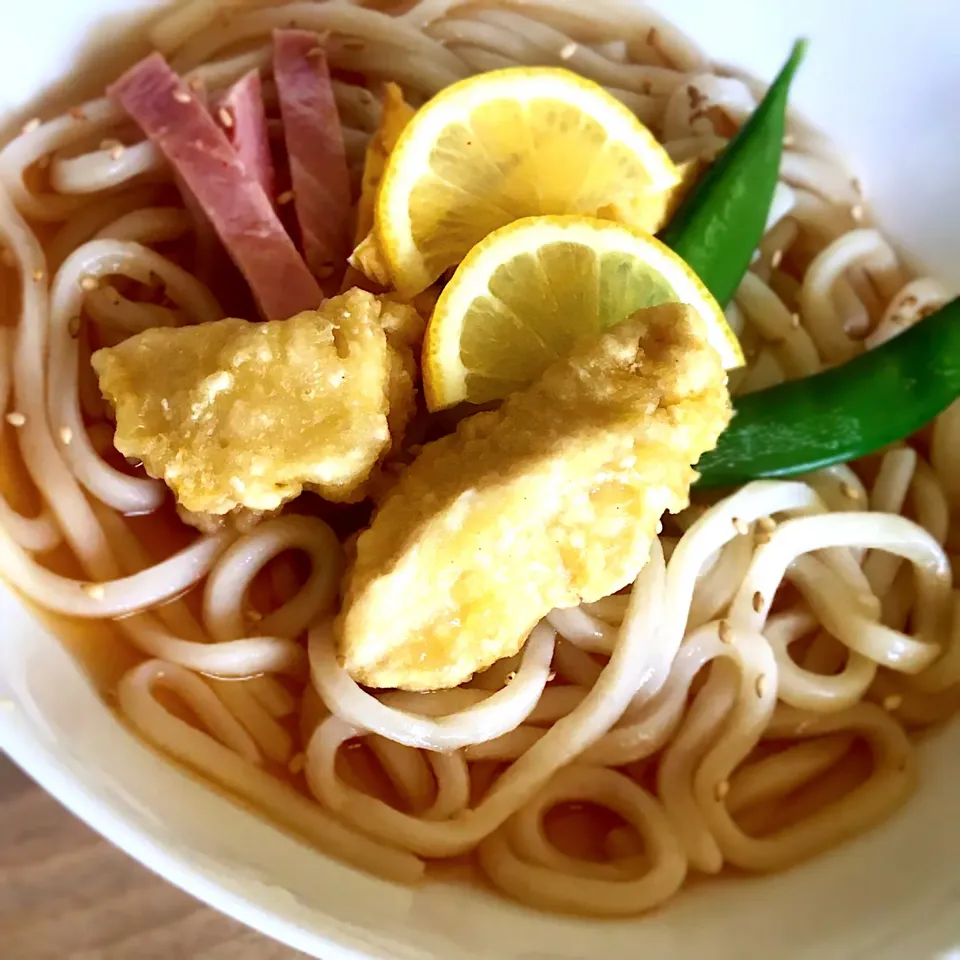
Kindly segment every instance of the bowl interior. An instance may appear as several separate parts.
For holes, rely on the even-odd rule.
[[[960,727],[937,733],[923,746],[921,793],[886,826],[787,874],[697,885],[659,912],[639,920],[603,923],[536,914],[474,888],[434,883],[413,891],[392,886],[333,862],[212,791],[147,748],[114,719],[68,654],[11,592],[0,587],[0,747],[58,798],[96,829],[165,877],[246,923],[316,956],[447,959],[451,957],[539,960],[649,956],[737,958],[748,956],[943,957],[960,955],[960,832],[952,826],[960,791],[950,763],[960,747]],[[815,41],[795,92],[798,105],[837,140],[862,179],[882,223],[905,249],[943,278],[960,285],[960,238],[955,211],[960,179],[953,146],[960,141],[960,116],[947,108],[943,91],[960,89],[960,60],[954,55],[960,8],[946,3],[916,4],[907,18],[899,6],[812,0],[790,6],[755,0],[662,0],[658,5],[717,58],[770,77],[798,34]],[[61,80],[90,49],[89,31],[106,18],[155,5],[155,0],[33,0],[0,13],[0,117],[17,118],[44,88]]]

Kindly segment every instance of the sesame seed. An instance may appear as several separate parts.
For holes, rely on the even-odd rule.
[[[791,316],[791,325],[794,329],[798,329],[801,324],[801,319],[800,314],[795,312]]]
[[[190,92],[180,89],[178,89],[173,92],[173,97],[177,102],[185,104],[190,103],[192,98]]]
[[[68,112],[70,117],[73,119],[82,121],[87,119],[86,115],[82,109],[82,108],[76,106],[71,108]]]
[[[516,671],[510,671],[505,678],[505,684],[509,685],[516,677]]]
[[[22,128],[22,134],[28,134],[34,132],[40,127],[41,123],[39,118],[34,117],[25,123]]]
[[[767,680],[766,675],[761,673],[757,677],[755,683],[755,690],[758,697],[763,698],[766,691],[766,682]]]
[[[250,609],[247,614],[247,618],[252,622],[260,622],[263,618],[263,614],[255,609]]]
[[[321,46],[316,46],[307,51],[306,56],[309,59],[316,59],[321,57],[325,55],[325,49]]]
[[[194,92],[199,92],[203,89],[204,83],[203,79],[199,76],[192,76],[188,81],[188,87]]]
[[[862,204],[855,204],[850,208],[850,213],[853,220],[858,223],[862,221],[864,217],[864,208]]]
[[[118,146],[122,146],[121,141],[115,138],[106,138],[100,141],[99,148],[102,151],[106,151],[111,150]]]
[[[663,524],[661,520],[658,520],[656,527],[656,534],[658,535],[662,534],[663,530]]]
[[[778,249],[772,254],[771,259],[771,265],[774,269],[778,268],[782,261],[783,257],[783,251]]]
[[[895,711],[903,704],[903,697],[898,694],[892,694],[885,697],[882,702],[883,708],[888,711]]]
[[[79,279],[79,285],[82,290],[89,292],[95,290],[99,287],[99,279],[90,275],[85,275]]]
[[[10,425],[18,428],[24,426],[26,422],[26,417],[22,413],[14,411],[6,414],[6,420]]]
[[[74,339],[79,336],[81,320],[79,316],[72,316],[68,322],[67,329],[69,336]]]
[[[68,426],[62,426],[60,429],[59,434],[61,441],[64,445],[69,445],[73,438],[73,431]]]
[[[41,268],[36,268],[32,273],[32,277],[34,281],[39,282],[43,280],[45,276],[45,271]]]
[[[295,775],[301,772],[305,765],[305,756],[302,752],[294,755],[291,759],[288,765],[288,769],[291,774]]]
[[[729,780],[722,780],[717,783],[715,790],[715,797],[717,801],[723,801],[729,792],[730,788]]]
[[[556,671],[552,670],[548,673],[547,682],[553,681],[556,677]]]
[[[563,46],[559,52],[561,59],[567,60],[573,57],[578,49],[578,44],[575,42],[570,42]]]
[[[81,584],[81,588],[86,595],[95,600],[102,600],[105,596],[105,589],[103,585],[98,583],[87,583]]]
[[[776,529],[777,523],[771,516],[763,516],[758,519],[758,526],[764,531],[768,533]]]
[[[228,129],[232,128],[234,125],[234,119],[229,109],[222,107],[218,111],[218,117],[222,126]]]
[[[752,601],[752,606],[755,612],[759,612],[763,609],[764,603],[763,595],[758,590],[753,594]]]
[[[749,531],[749,524],[741,518],[735,516],[732,520],[732,525],[737,533],[741,535],[746,535]]]
[[[293,201],[294,197],[294,194],[292,190],[286,190],[278,195],[277,200],[278,205],[285,205]]]
[[[783,137],[783,142],[782,140],[783,147],[788,148],[794,146],[795,142],[796,142],[795,138],[792,134],[788,134]]]
[[[721,642],[725,644],[729,644],[732,643],[733,633],[730,623],[726,620],[720,620],[718,624],[718,635]]]
[[[119,160],[123,155],[125,151],[125,145],[119,144],[110,149],[110,155],[109,153],[111,159],[115,161]]]
[[[860,492],[858,489],[848,482],[845,481],[841,484],[840,489],[842,494],[849,499],[854,500],[859,500],[861,496]]]

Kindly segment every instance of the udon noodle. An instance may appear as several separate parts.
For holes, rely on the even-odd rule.
[[[329,524],[301,504],[247,531],[194,535],[168,511],[164,486],[115,456],[108,417],[90,370],[89,351],[152,326],[194,324],[224,316],[231,293],[211,268],[211,238],[158,154],[111,101],[99,98],[27,127],[0,152],[0,228],[5,325],[0,331],[0,403],[9,468],[0,505],[0,574],[34,604],[62,616],[104,621],[136,654],[135,666],[103,683],[123,719],[147,741],[325,852],[390,879],[413,883],[432,860],[473,854],[484,876],[503,893],[536,907],[605,916],[634,915],[672,898],[692,873],[719,873],[726,864],[759,873],[787,868],[892,816],[917,786],[916,734],[952,714],[960,701],[960,628],[948,551],[957,547],[954,511],[960,508],[960,404],[955,403],[925,433],[869,459],[789,481],[757,481],[714,503],[700,498],[682,515],[668,518],[631,592],[552,614],[533,631],[520,655],[451,690],[425,694],[366,691],[339,667],[330,635],[345,549]],[[710,58],[654,13],[595,0],[500,0],[455,6],[430,0],[383,11],[341,1],[291,3],[197,0],[156,21],[150,37],[193,88],[215,95],[252,67],[261,69],[271,113],[269,38],[273,27],[296,26],[327,34],[348,158],[356,186],[367,140],[379,121],[379,81],[396,80],[414,105],[473,72],[514,65],[563,65],[604,85],[650,126],[676,160],[715,156],[755,105],[765,85]],[[880,344],[947,299],[936,279],[915,275],[871,220],[859,186],[818,131],[793,115],[767,233],[727,315],[750,361],[730,378],[735,393],[818,372]],[[159,541],[149,530],[178,528]]]

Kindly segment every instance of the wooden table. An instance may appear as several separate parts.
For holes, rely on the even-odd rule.
[[[297,960],[305,955],[269,940],[214,911],[160,879],[92,832],[0,755],[0,959],[5,960]]]

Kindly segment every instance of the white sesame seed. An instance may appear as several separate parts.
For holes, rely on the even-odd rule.
[[[766,675],[761,673],[757,676],[755,684],[755,690],[758,697],[763,698],[765,694],[767,681]]]
[[[863,220],[865,212],[862,204],[855,204],[851,207],[850,212],[851,216],[854,221],[859,223]]]
[[[305,756],[302,752],[294,755],[291,759],[288,765],[288,769],[291,774],[295,775],[301,772],[305,765]]]
[[[277,200],[278,205],[285,205],[293,201],[294,197],[294,194],[292,190],[286,190],[278,195]]]
[[[801,324],[801,319],[800,314],[795,312],[791,316],[791,326],[795,329],[799,328]]]
[[[726,620],[720,620],[718,624],[718,635],[721,642],[725,644],[729,644],[732,642],[733,632],[730,623]]]
[[[103,585],[98,583],[86,583],[81,585],[81,588],[86,595],[95,600],[102,600],[105,596],[105,589]]]
[[[64,445],[69,445],[73,438],[73,431],[67,426],[62,426],[60,429],[59,434],[61,441]]]
[[[95,290],[99,287],[99,282],[98,278],[88,275],[82,276],[79,281],[79,285],[82,290],[89,292]]]
[[[778,249],[772,254],[771,259],[771,267],[774,269],[778,268],[782,261],[783,257],[783,251]]]
[[[505,678],[505,684],[510,684],[516,677],[516,671],[510,671]]]
[[[174,90],[173,96],[176,101],[183,104],[190,103],[192,99],[191,95],[188,91],[180,89]]]
[[[715,790],[715,796],[718,801],[723,801],[729,792],[730,788],[729,780],[722,780],[717,783]]]
[[[123,155],[125,151],[124,145],[119,144],[111,148],[110,153],[110,158],[115,161],[120,159]]]
[[[753,595],[752,600],[752,604],[754,611],[759,613],[763,609],[764,603],[764,599],[762,593],[757,590]]]
[[[85,112],[79,107],[74,107],[70,108],[69,112],[69,116],[73,119],[82,121],[87,119]]]
[[[255,609],[250,609],[247,614],[247,618],[252,622],[260,622],[263,618],[263,614]]]
[[[34,281],[39,282],[43,280],[45,276],[45,271],[41,268],[36,268],[32,273],[32,277]]]
[[[547,682],[553,681],[556,677],[556,671],[552,670],[548,673]]]
[[[70,337],[75,338],[79,335],[81,320],[79,316],[72,316],[68,322],[67,330]]]
[[[28,134],[34,132],[40,127],[41,123],[39,118],[34,117],[25,123],[22,128],[22,134]]]
[[[575,42],[570,42],[562,47],[559,53],[561,59],[567,60],[573,57],[577,51],[579,45]]]
[[[854,500],[859,500],[861,495],[859,490],[854,486],[846,481],[841,484],[840,489],[842,494],[849,499]]]
[[[100,141],[99,148],[102,151],[108,151],[123,144],[117,138],[106,138]]]
[[[795,137],[791,134],[786,134],[783,138],[782,145],[787,148],[794,146],[795,142]]]
[[[198,76],[192,76],[188,81],[188,86],[192,91],[197,92],[201,91],[203,89],[204,83],[203,79]]]
[[[903,704],[903,697],[898,694],[892,694],[885,697],[882,702],[883,708],[888,711],[895,711]]]
[[[746,535],[749,531],[749,523],[738,517],[734,517],[732,520],[732,524],[736,532],[741,535]]]
[[[229,109],[222,107],[218,111],[218,117],[222,126],[228,129],[232,128],[234,125],[234,119]]]
[[[26,422],[26,417],[20,412],[14,411],[6,414],[6,420],[10,425],[18,428],[24,426]]]

